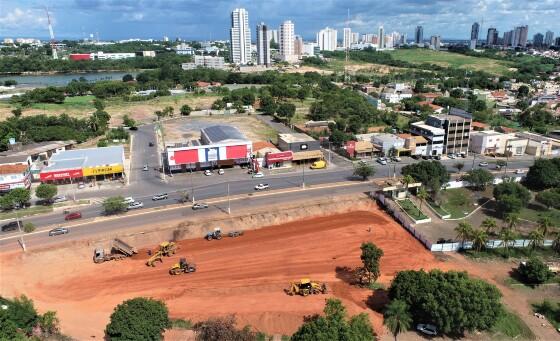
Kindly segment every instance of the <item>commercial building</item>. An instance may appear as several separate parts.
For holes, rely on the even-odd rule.
[[[199,67],[204,68],[221,69],[225,69],[225,62],[223,57],[213,56],[206,56],[194,55],[194,62],[190,63],[182,63],[181,65],[183,70],[189,70],[199,68]]]
[[[533,47],[539,48],[543,46],[544,40],[544,35],[540,33],[538,33],[534,35],[533,40]]]
[[[430,40],[430,48],[434,50],[439,51],[441,46],[441,37],[438,35],[434,36],[432,36]]]
[[[176,54],[183,55],[195,55],[195,49],[193,48],[189,45],[185,43],[180,43],[182,44],[178,44],[175,49],[176,53]]]
[[[414,155],[431,156],[435,156],[442,155],[444,152],[445,130],[440,127],[435,127],[427,124],[423,121],[419,121],[411,124],[410,129],[411,133],[415,135],[423,137],[427,142],[424,148],[419,148]]]
[[[293,133],[291,134],[278,134],[278,148],[284,152],[290,151],[293,153],[292,160],[297,162],[308,161],[323,159],[323,154],[320,148],[320,142],[307,135],[302,133]]]
[[[40,178],[41,182],[54,182],[58,183],[67,182],[104,179],[108,177],[115,178],[121,178],[125,176],[124,165],[124,147],[120,146],[115,146],[84,149],[64,150],[52,155],[48,161],[47,166],[40,171]]]
[[[231,44],[230,50],[232,62],[236,64],[248,64],[251,60],[251,33],[249,27],[248,12],[243,8],[237,8],[232,11],[231,18],[230,40]]]
[[[390,103],[398,103],[402,100],[406,98],[412,98],[413,94],[411,89],[404,87],[394,86],[390,87],[384,88],[380,94],[380,98],[389,102]]]
[[[382,49],[385,48],[385,37],[384,30],[383,26],[380,26],[378,32],[378,38],[379,36],[378,45],[378,49]]]
[[[296,35],[294,41],[294,54],[298,59],[304,55],[304,45],[302,36]]]
[[[258,167],[265,167],[269,169],[278,168],[288,168],[292,166],[293,152],[291,151],[281,151],[277,148],[272,143],[263,141],[253,142],[253,154],[257,161]]]
[[[423,44],[423,26],[417,26],[415,30],[415,43],[418,44]]]
[[[343,29],[343,46],[345,49],[349,49],[351,46],[353,42],[352,41],[352,35],[351,28],[347,27],[346,27],[344,28]]]
[[[201,129],[201,136],[200,140],[193,140],[186,143],[179,143],[166,147],[165,157],[168,168],[172,171],[201,169],[208,168],[248,164],[252,154],[252,143],[235,127],[224,125],[216,125],[207,127]]]
[[[413,135],[405,133],[396,135],[405,140],[404,149],[410,151],[410,155],[419,155],[417,156],[429,155],[428,150],[428,140],[422,136],[417,135]]]
[[[137,54],[133,53],[105,53],[101,51],[93,53],[90,54],[90,59],[93,60],[118,60],[131,58],[135,58]]]
[[[551,31],[547,31],[545,35],[544,44],[548,47],[553,45],[554,43],[554,33]]]
[[[270,66],[271,62],[270,43],[270,32],[265,24],[261,22],[257,27],[257,33],[256,31],[257,41],[257,64],[260,65]]]
[[[32,180],[31,169],[31,158],[28,156],[22,155],[20,156],[8,156],[0,157],[0,192],[7,192],[16,188],[30,188]]]
[[[324,51],[335,51],[337,46],[337,30],[326,27],[325,29],[321,30],[317,33],[317,43],[319,47],[319,50]]]
[[[468,154],[469,148],[469,140],[471,128],[472,116],[467,112],[461,109],[451,108],[450,114],[429,115],[425,123],[431,126],[445,129],[444,153],[463,153]]]
[[[371,141],[374,147],[381,151],[385,155],[394,155],[399,156],[403,150],[405,145],[405,140],[397,135],[385,133],[378,133],[372,135]]]
[[[491,130],[486,131],[480,131],[472,132],[470,138],[470,151],[482,155],[497,155],[520,156],[524,154],[528,143],[528,139],[515,136],[515,134],[506,134]]]
[[[470,49],[474,49],[476,48],[479,35],[479,33],[480,25],[476,22],[472,24],[471,31]]]
[[[488,31],[487,35],[486,44],[488,46],[493,46],[498,44],[498,38],[499,34],[496,28],[489,28]]]
[[[529,132],[525,131],[526,132],[518,132],[514,135],[519,138],[524,138],[528,140],[526,151],[527,154],[532,155],[538,157],[555,156],[560,156],[560,140]]]
[[[280,57],[283,61],[290,62],[294,62],[298,60],[298,56],[294,53],[295,31],[294,24],[289,20],[283,22],[280,26],[279,31],[279,51]]]

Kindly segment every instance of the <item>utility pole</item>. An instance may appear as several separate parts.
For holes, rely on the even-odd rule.
[[[473,160],[471,170],[474,170],[476,155],[476,154],[473,150]]]
[[[304,160],[304,165],[302,169],[302,188],[305,189],[305,165],[306,167],[305,162]]]
[[[190,169],[190,175],[191,191],[191,195],[193,205],[195,203],[194,192],[193,179],[193,175],[192,168],[188,168]]]
[[[26,251],[26,246],[25,244],[23,234],[24,236],[23,230],[22,232],[20,221],[18,212],[16,210],[16,219],[18,227],[18,229],[20,233],[20,243],[24,252]]]
[[[228,214],[231,214],[230,196],[230,190],[229,181],[227,184],[227,191],[228,207]]]

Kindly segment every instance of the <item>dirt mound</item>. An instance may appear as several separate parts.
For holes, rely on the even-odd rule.
[[[140,296],[148,296],[165,300],[172,317],[199,320],[213,316],[235,314],[240,325],[249,324],[257,330],[273,334],[292,334],[302,322],[304,316],[322,312],[325,298],[336,296],[342,299],[351,314],[365,312],[369,314],[377,332],[382,332],[381,315],[368,308],[370,303],[384,300],[369,290],[348,285],[337,273],[337,268],[359,266],[360,243],[371,240],[386,252],[381,262],[381,282],[387,283],[397,271],[405,269],[430,269],[442,265],[410,235],[371,204],[367,210],[300,220],[247,232],[241,237],[210,241],[200,239],[179,241],[178,253],[152,268],[145,266],[147,254],[144,249],[135,257],[123,261],[93,264],[89,253],[74,255],[53,253],[48,256],[38,254],[28,257],[4,255],[3,262],[1,294],[9,296],[24,293],[33,299],[41,309],[57,310],[61,318],[63,331],[77,338],[102,337],[104,328],[114,307],[124,299]],[[282,291],[290,282],[303,276],[328,283],[329,294],[309,297],[289,297]],[[170,276],[167,269],[181,257],[193,260],[199,266],[196,273],[178,276]],[[276,213],[278,222],[285,218],[282,213]],[[88,321],[87,326],[83,324],[84,316]]]

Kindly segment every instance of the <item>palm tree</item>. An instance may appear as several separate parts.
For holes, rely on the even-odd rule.
[[[417,197],[420,201],[419,210],[419,214],[420,214],[423,202],[429,197],[429,195],[427,191],[426,191],[424,187],[422,187],[417,194]]]
[[[402,177],[402,182],[405,186],[406,192],[407,197],[408,195],[408,193],[409,185],[415,181],[413,177],[410,175],[406,175]]]
[[[457,232],[457,238],[461,240],[462,242],[462,247],[464,246],[464,242],[469,239],[471,238],[473,231],[471,224],[470,224],[464,220],[460,222],[459,223],[455,229],[455,232]]]
[[[545,217],[540,218],[538,222],[539,226],[539,228],[541,231],[543,235],[543,237],[546,237],[548,234],[549,230],[552,226],[552,222],[550,218],[545,216]]]
[[[507,256],[509,257],[509,244],[517,238],[517,236],[515,232],[514,232],[510,229],[503,229],[501,233],[500,234],[500,238],[504,247]]]
[[[481,225],[481,228],[484,228],[487,234],[492,234],[497,227],[497,225],[496,220],[491,218],[485,218]]]
[[[383,322],[388,328],[394,336],[395,341],[397,340],[397,335],[410,329],[412,323],[412,319],[408,310],[407,304],[403,301],[398,299],[393,301],[388,305],[384,315],[384,320]]]
[[[517,226],[519,222],[520,219],[519,214],[515,213],[508,213],[505,217],[504,221],[506,222],[507,226],[510,230],[514,230]]]
[[[544,236],[541,230],[537,229],[538,230],[533,230],[529,235],[528,237],[530,241],[529,245],[532,252],[533,251],[538,247],[542,245],[544,241]]]
[[[486,247],[486,244],[488,240],[488,236],[486,232],[481,229],[477,229],[473,231],[472,232],[473,248],[477,251],[479,252],[484,248]]]

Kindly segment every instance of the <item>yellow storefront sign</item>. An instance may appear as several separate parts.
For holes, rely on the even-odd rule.
[[[82,169],[83,175],[84,176],[93,176],[110,174],[121,173],[125,170],[124,169],[123,165],[110,165],[112,166],[107,166],[87,167]]]

